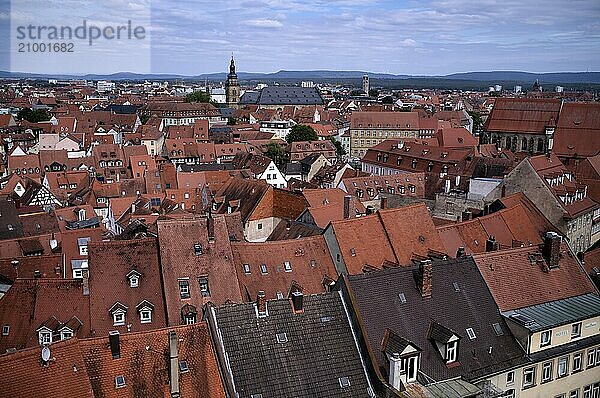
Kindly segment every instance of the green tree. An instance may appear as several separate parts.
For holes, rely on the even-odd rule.
[[[278,168],[281,168],[287,161],[288,154],[283,146],[279,144],[274,142],[267,143],[267,149],[264,155],[268,157],[274,161]]]
[[[145,125],[146,124],[150,117],[151,116],[145,115],[140,115],[139,117],[140,119],[140,123],[141,121],[142,125]]]
[[[29,108],[23,108],[18,112],[17,117],[18,119],[22,120],[24,119],[30,122],[35,123],[43,121],[48,121],[51,117],[46,110],[42,109],[38,109],[34,111]]]
[[[334,137],[330,137],[330,141],[332,142],[336,149],[336,154],[338,158],[340,158],[347,154],[341,142],[339,141]]]
[[[235,125],[236,123],[236,119],[232,117],[229,117],[227,123],[227,125]]]
[[[221,106],[217,103],[218,102],[212,101],[211,102],[210,95],[204,91],[195,91],[185,96],[185,102],[194,103],[210,103],[214,106],[217,107]]]
[[[288,143],[296,142],[301,141],[313,141],[318,139],[317,133],[315,131],[312,127],[304,125],[299,125],[299,124],[292,127],[291,132],[287,135],[286,139]]]
[[[384,104],[393,104],[395,101],[394,97],[390,96],[386,96],[380,101]]]
[[[375,89],[370,89],[368,94],[370,98],[371,97],[378,97],[379,94],[379,90]]]

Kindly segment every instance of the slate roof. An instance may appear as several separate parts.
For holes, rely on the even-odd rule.
[[[415,275],[418,271],[417,267],[388,269],[355,276],[347,276],[349,285],[364,325],[367,337],[378,364],[383,367],[386,360],[379,345],[387,329],[406,340],[410,341],[422,349],[420,370],[426,375],[438,381],[461,377],[470,380],[490,374],[524,362],[525,358],[510,333],[472,257],[463,257],[455,260],[439,261],[434,260],[432,272],[432,297],[423,299],[416,286]],[[461,338],[458,347],[458,362],[449,367],[430,338],[432,321],[456,333]],[[499,323],[504,331],[504,335],[496,336],[493,323]],[[472,340],[467,337],[466,328],[472,328],[477,337]],[[399,293],[404,293],[406,303],[401,302]],[[459,291],[455,290],[454,283],[458,283]]]
[[[572,323],[592,318],[600,315],[600,297],[595,293],[590,293],[584,295],[572,297],[509,311],[502,313],[505,317],[510,318],[514,315],[519,314],[527,318],[533,322],[529,325],[523,325],[532,332],[535,332],[548,329],[565,324]]]
[[[271,87],[266,87],[257,92],[246,92],[240,99],[240,104],[276,105],[323,105],[323,100],[317,88],[310,88],[287,86],[275,86]]]
[[[219,336],[225,350],[233,377],[236,392],[240,398],[249,398],[254,394],[260,394],[264,397],[369,397],[369,386],[345,311],[343,300],[337,291],[332,293],[304,296],[304,313],[294,313],[289,300],[271,300],[267,302],[268,317],[257,318],[254,303],[227,305],[211,309],[211,327],[218,325]],[[286,333],[287,342],[277,343],[277,333]],[[350,387],[342,387],[339,380],[348,376]]]
[[[501,311],[505,311],[529,306],[594,292],[595,288],[565,242],[561,243],[559,266],[546,272],[538,261],[545,263],[537,246],[490,252],[475,256],[475,261]]]

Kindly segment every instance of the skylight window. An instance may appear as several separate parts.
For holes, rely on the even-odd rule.
[[[468,336],[470,340],[474,340],[476,337],[476,335],[473,329],[471,328],[467,328],[466,331]]]
[[[180,372],[183,373],[187,373],[189,370],[189,368],[186,360],[181,360],[179,363]]]
[[[398,295],[401,302],[402,303],[406,303],[406,301],[407,301],[404,293],[402,292],[403,293],[399,293],[399,295]]]
[[[276,336],[277,342],[281,344],[286,343],[288,340],[286,333],[282,332],[284,333],[277,333]]]
[[[453,287],[455,292],[459,292],[460,291],[460,287],[458,283],[457,282],[453,282]]]
[[[123,375],[119,375],[115,377],[115,384],[116,388],[120,388],[125,387],[125,380]]]
[[[340,385],[342,388],[346,388],[350,387],[350,382],[349,377],[341,377],[337,380],[339,380]]]
[[[493,326],[494,331],[497,336],[500,336],[504,334],[501,325],[499,323],[495,323],[491,326]]]

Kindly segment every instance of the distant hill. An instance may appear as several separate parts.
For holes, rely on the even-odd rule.
[[[334,71],[328,70],[294,71],[283,70],[272,73],[259,73],[239,72],[237,77],[241,80],[275,81],[280,80],[292,81],[309,80],[327,81],[360,79],[366,74],[372,79],[391,80],[438,79],[451,81],[455,80],[497,83],[503,82],[530,83],[538,79],[541,84],[547,83],[580,84],[600,84],[600,72],[573,72],[535,73],[515,71],[498,71],[457,73],[441,76],[417,76],[376,73],[361,71]],[[189,80],[225,81],[227,73],[213,73],[190,76],[174,74],[140,74],[128,72],[120,72],[112,74],[61,75],[39,74],[0,71],[0,78],[9,79],[44,79],[53,78],[62,79],[111,80],[172,80],[176,79]]]

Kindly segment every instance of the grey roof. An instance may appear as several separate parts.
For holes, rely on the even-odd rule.
[[[14,201],[5,198],[0,200],[0,240],[19,238],[24,236],[22,224],[18,216],[15,203]]]
[[[480,388],[461,379],[450,380],[436,383],[426,386],[426,389],[429,393],[431,398],[463,398],[475,396],[481,392]]]
[[[241,97],[240,102],[242,104],[275,105],[323,105],[324,102],[317,88],[313,87],[311,88],[288,86],[274,86],[270,87],[266,87],[257,92],[247,92]]]
[[[564,324],[571,323],[586,319],[600,315],[600,297],[593,293],[577,296],[555,301],[504,312],[504,316],[518,323],[532,332],[540,331]]]
[[[387,360],[381,350],[381,342],[387,328],[406,340],[410,341],[422,349],[420,370],[434,380],[441,381],[460,377],[471,380],[522,364],[527,361],[523,352],[511,334],[471,256],[449,260],[433,260],[432,281],[432,294],[430,298],[422,298],[415,281],[418,267],[399,267],[348,277],[350,287],[363,320],[367,337],[378,364],[383,367]],[[461,337],[458,347],[457,365],[448,367],[430,334],[433,321]],[[494,331],[494,323],[499,323],[505,332],[499,336]],[[472,340],[467,337],[466,328],[472,328],[477,337]],[[453,285],[454,281],[460,284],[461,288],[457,293]],[[406,302],[401,301],[399,293],[404,293]]]
[[[219,108],[219,111],[222,117],[233,117],[234,115],[234,109],[232,108]]]
[[[280,397],[369,397],[369,386],[339,292],[304,296],[304,313],[293,313],[289,300],[269,300],[267,304],[268,316],[258,319],[254,303],[226,305],[211,310],[211,324],[216,321],[233,377],[236,390],[240,398],[247,398],[260,393],[263,398]],[[350,387],[341,387],[340,378],[349,378]],[[282,333],[286,334],[287,342],[279,343],[276,336]]]

